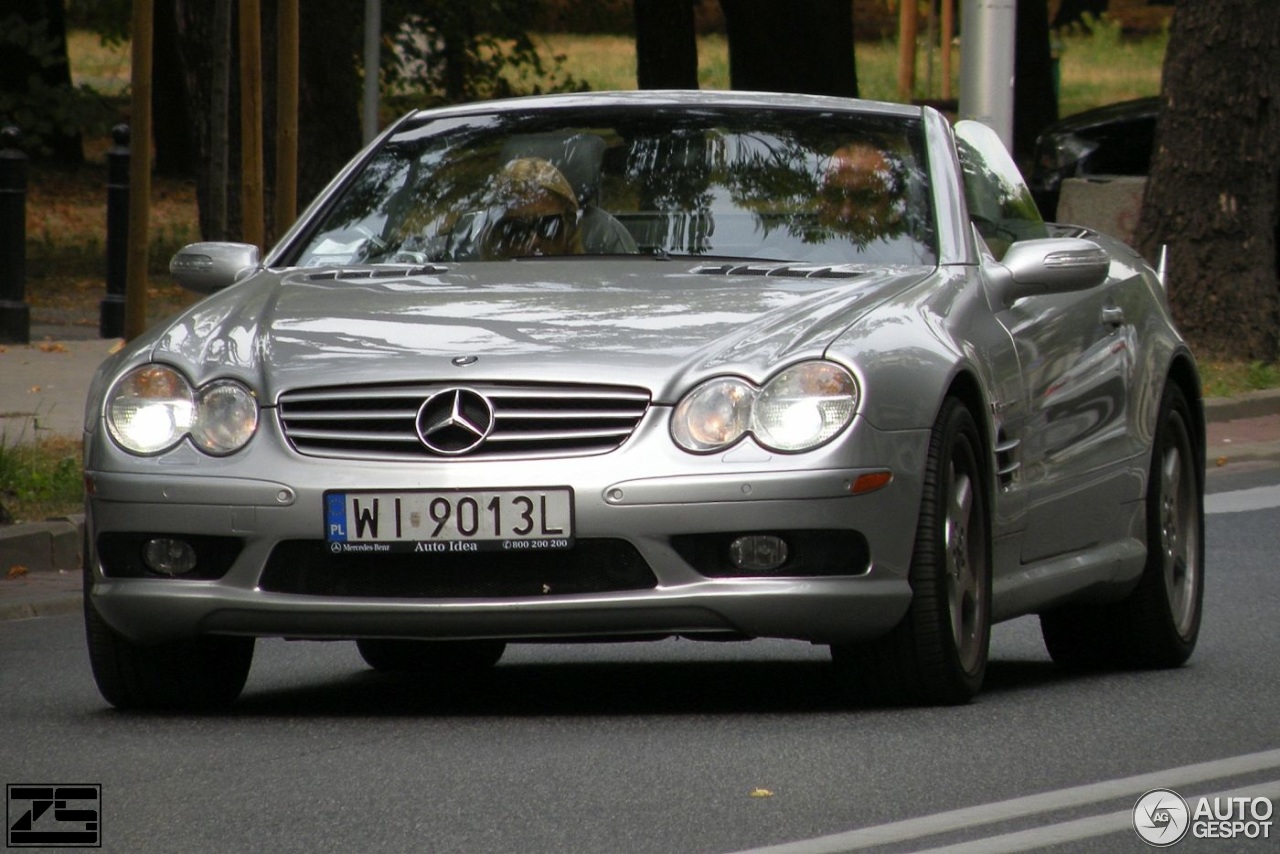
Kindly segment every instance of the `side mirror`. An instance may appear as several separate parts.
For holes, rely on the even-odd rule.
[[[1009,275],[998,277],[998,298],[1007,307],[1023,297],[1083,291],[1097,286],[1106,280],[1110,266],[1110,256],[1093,241],[1076,238],[1049,238],[1014,242],[1001,261]]]
[[[233,284],[258,269],[260,265],[260,253],[258,247],[250,244],[223,242],[203,242],[187,245],[173,257],[170,263],[170,273],[179,285],[189,290],[205,294],[212,293]]]

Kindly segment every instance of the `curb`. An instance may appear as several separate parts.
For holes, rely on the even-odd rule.
[[[75,514],[70,516],[51,519],[42,522],[24,523],[0,527],[0,568],[7,572],[10,567],[21,566],[30,572],[37,572],[80,568],[85,519],[83,514]]]
[[[6,621],[65,615],[79,613],[82,607],[82,594],[78,592],[63,592],[61,593],[52,593],[23,601],[0,603],[0,622]]]
[[[1231,398],[1203,398],[1206,422],[1219,422],[1267,416],[1280,413],[1280,388],[1245,393]]]
[[[81,577],[82,546],[84,534],[84,514],[73,515],[44,521],[0,527],[0,621],[25,619],[78,613],[82,606]]]

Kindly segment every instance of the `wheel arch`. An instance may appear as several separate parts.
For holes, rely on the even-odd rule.
[[[1206,463],[1206,419],[1202,391],[1202,383],[1195,363],[1189,353],[1177,352],[1169,365],[1166,377],[1166,385],[1173,382],[1180,388],[1191,410],[1193,420],[1192,439],[1197,460],[1198,471],[1204,472]]]
[[[992,497],[992,490],[995,477],[993,422],[989,416],[990,410],[981,383],[975,374],[962,368],[952,378],[944,395],[939,401],[939,408],[946,397],[955,397],[968,408],[978,427],[982,445],[981,451],[985,464],[982,469],[983,487],[989,503]]]

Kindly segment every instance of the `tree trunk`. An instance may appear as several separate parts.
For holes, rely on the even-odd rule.
[[[1044,0],[1018,0],[1016,11],[1013,153],[1020,164],[1029,161],[1034,155],[1035,138],[1044,127],[1058,119],[1058,98],[1054,83],[1048,15],[1048,8]]]
[[[298,208],[306,205],[362,147],[362,130],[360,115],[362,85],[357,63],[361,50],[365,4],[348,0],[305,0],[300,17],[300,55]]]
[[[178,0],[179,40],[200,160],[197,177],[201,232],[206,239],[238,239],[241,232],[239,98],[237,28],[215,14],[215,9],[227,14],[224,4],[198,0]],[[340,0],[307,0],[300,22],[299,164],[298,193],[300,205],[309,201],[361,147],[361,133],[359,118],[360,82],[356,64],[363,22],[363,4]],[[274,173],[274,108],[275,62],[263,63],[266,178],[269,187]],[[272,44],[277,12],[275,0],[263,0],[262,9],[264,45]],[[232,74],[229,89],[223,75]]]
[[[158,174],[176,177],[194,176],[200,162],[196,148],[190,104],[182,76],[181,54],[178,48],[178,26],[175,0],[158,0],[155,5],[153,35],[153,86],[152,91],[153,139],[155,147],[155,169]]]
[[[238,67],[238,45],[234,35],[234,0],[211,3],[206,0],[177,0],[177,10],[179,51],[184,71],[184,83],[193,118],[193,129],[201,161],[195,176],[201,235],[203,239],[232,240],[239,239],[241,228],[240,192],[239,122],[230,119],[239,116],[239,91],[231,69]]]
[[[854,51],[852,7],[848,0],[809,0],[802,5],[765,0],[721,0],[729,44],[730,79],[732,89],[835,95],[857,97],[858,92]]]
[[[635,0],[634,6],[637,64],[637,84],[639,89],[698,89],[697,52],[693,0]]]
[[[1155,258],[1161,245],[1168,245],[1168,286],[1174,317],[1190,340],[1208,357],[1272,362],[1280,355],[1280,282],[1277,271],[1277,205],[1280,194],[1280,91],[1275,70],[1280,67],[1280,18],[1271,4],[1245,0],[1184,0],[1175,7],[1163,72],[1162,110],[1157,124],[1155,150],[1134,242],[1146,257]]]

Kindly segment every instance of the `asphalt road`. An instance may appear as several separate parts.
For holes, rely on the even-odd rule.
[[[99,784],[103,851],[729,852],[794,842],[784,850],[960,850],[1145,851],[1130,822],[1136,798],[1151,788],[1170,788],[1187,797],[1219,793],[1280,798],[1280,634],[1275,627],[1280,608],[1280,470],[1266,469],[1210,479],[1207,594],[1201,643],[1189,666],[1174,671],[1070,676],[1058,672],[1046,656],[1034,618],[996,627],[987,687],[973,704],[956,709],[845,709],[829,689],[825,650],[787,642],[712,645],[679,640],[630,646],[514,646],[492,675],[473,685],[434,685],[365,671],[352,645],[261,641],[247,690],[230,712],[219,716],[126,715],[107,708],[92,685],[79,620],[71,616],[0,622],[0,780],[8,784]],[[1280,814],[1268,840],[1184,839],[1171,851],[1275,851]],[[9,797],[9,828],[26,803]]]

